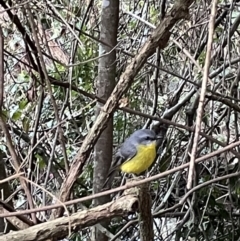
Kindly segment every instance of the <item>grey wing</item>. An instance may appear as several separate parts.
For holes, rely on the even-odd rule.
[[[136,155],[137,151],[136,147],[135,146],[132,142],[127,139],[120,147],[115,156],[115,159],[110,169],[106,180],[102,188],[103,188],[104,190],[108,183],[110,183],[115,175],[115,173],[119,168],[121,164],[127,161]]]
[[[128,138],[122,145],[119,149],[117,154],[115,155],[118,155],[121,159],[121,164],[128,160],[132,158],[136,155],[137,151],[135,144],[130,141],[129,140]]]
[[[137,150],[135,146],[132,142],[127,139],[120,147],[117,152],[115,156],[115,159],[110,170],[110,172],[114,169],[118,169],[118,168],[121,164],[135,156],[137,152]]]

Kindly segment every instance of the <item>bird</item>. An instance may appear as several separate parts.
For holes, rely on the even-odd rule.
[[[105,182],[102,188],[104,189],[113,177],[116,171],[121,171],[125,173],[129,173],[133,174],[138,175],[147,170],[153,163],[156,157],[157,153],[157,141],[158,137],[154,131],[149,129],[139,129],[132,133],[123,143],[118,150],[116,154],[115,159],[109,171]]]

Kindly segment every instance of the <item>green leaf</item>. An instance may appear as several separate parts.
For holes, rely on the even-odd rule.
[[[19,102],[19,106],[20,110],[23,110],[25,108],[28,103],[27,99],[25,99]]]
[[[21,116],[22,112],[19,110],[18,110],[14,112],[12,116],[12,119],[15,121],[19,120]]]
[[[6,120],[7,122],[7,118],[9,118],[9,112],[7,110],[3,110],[2,112],[2,116],[5,122]]]
[[[40,154],[35,154],[35,156],[38,162],[40,169],[42,169],[46,166],[42,156],[38,155]]]
[[[30,120],[28,118],[24,117],[22,122],[23,128],[23,130],[27,133],[28,133],[30,125]]]

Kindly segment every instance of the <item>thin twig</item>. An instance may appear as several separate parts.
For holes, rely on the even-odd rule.
[[[192,152],[191,153],[188,180],[187,185],[187,189],[189,189],[192,187],[192,183],[195,169],[195,162],[196,154],[198,143],[199,135],[201,128],[201,123],[203,114],[203,110],[205,97],[208,78],[211,58],[211,52],[213,39],[216,10],[217,0],[214,0],[212,4],[212,8],[211,13],[209,24],[209,31],[207,47],[206,59],[205,61],[204,72],[201,91],[197,113],[197,116],[195,134],[193,144]]]

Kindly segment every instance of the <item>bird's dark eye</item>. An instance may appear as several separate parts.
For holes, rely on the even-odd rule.
[[[146,140],[151,140],[152,139],[149,135],[148,137],[147,135]]]

